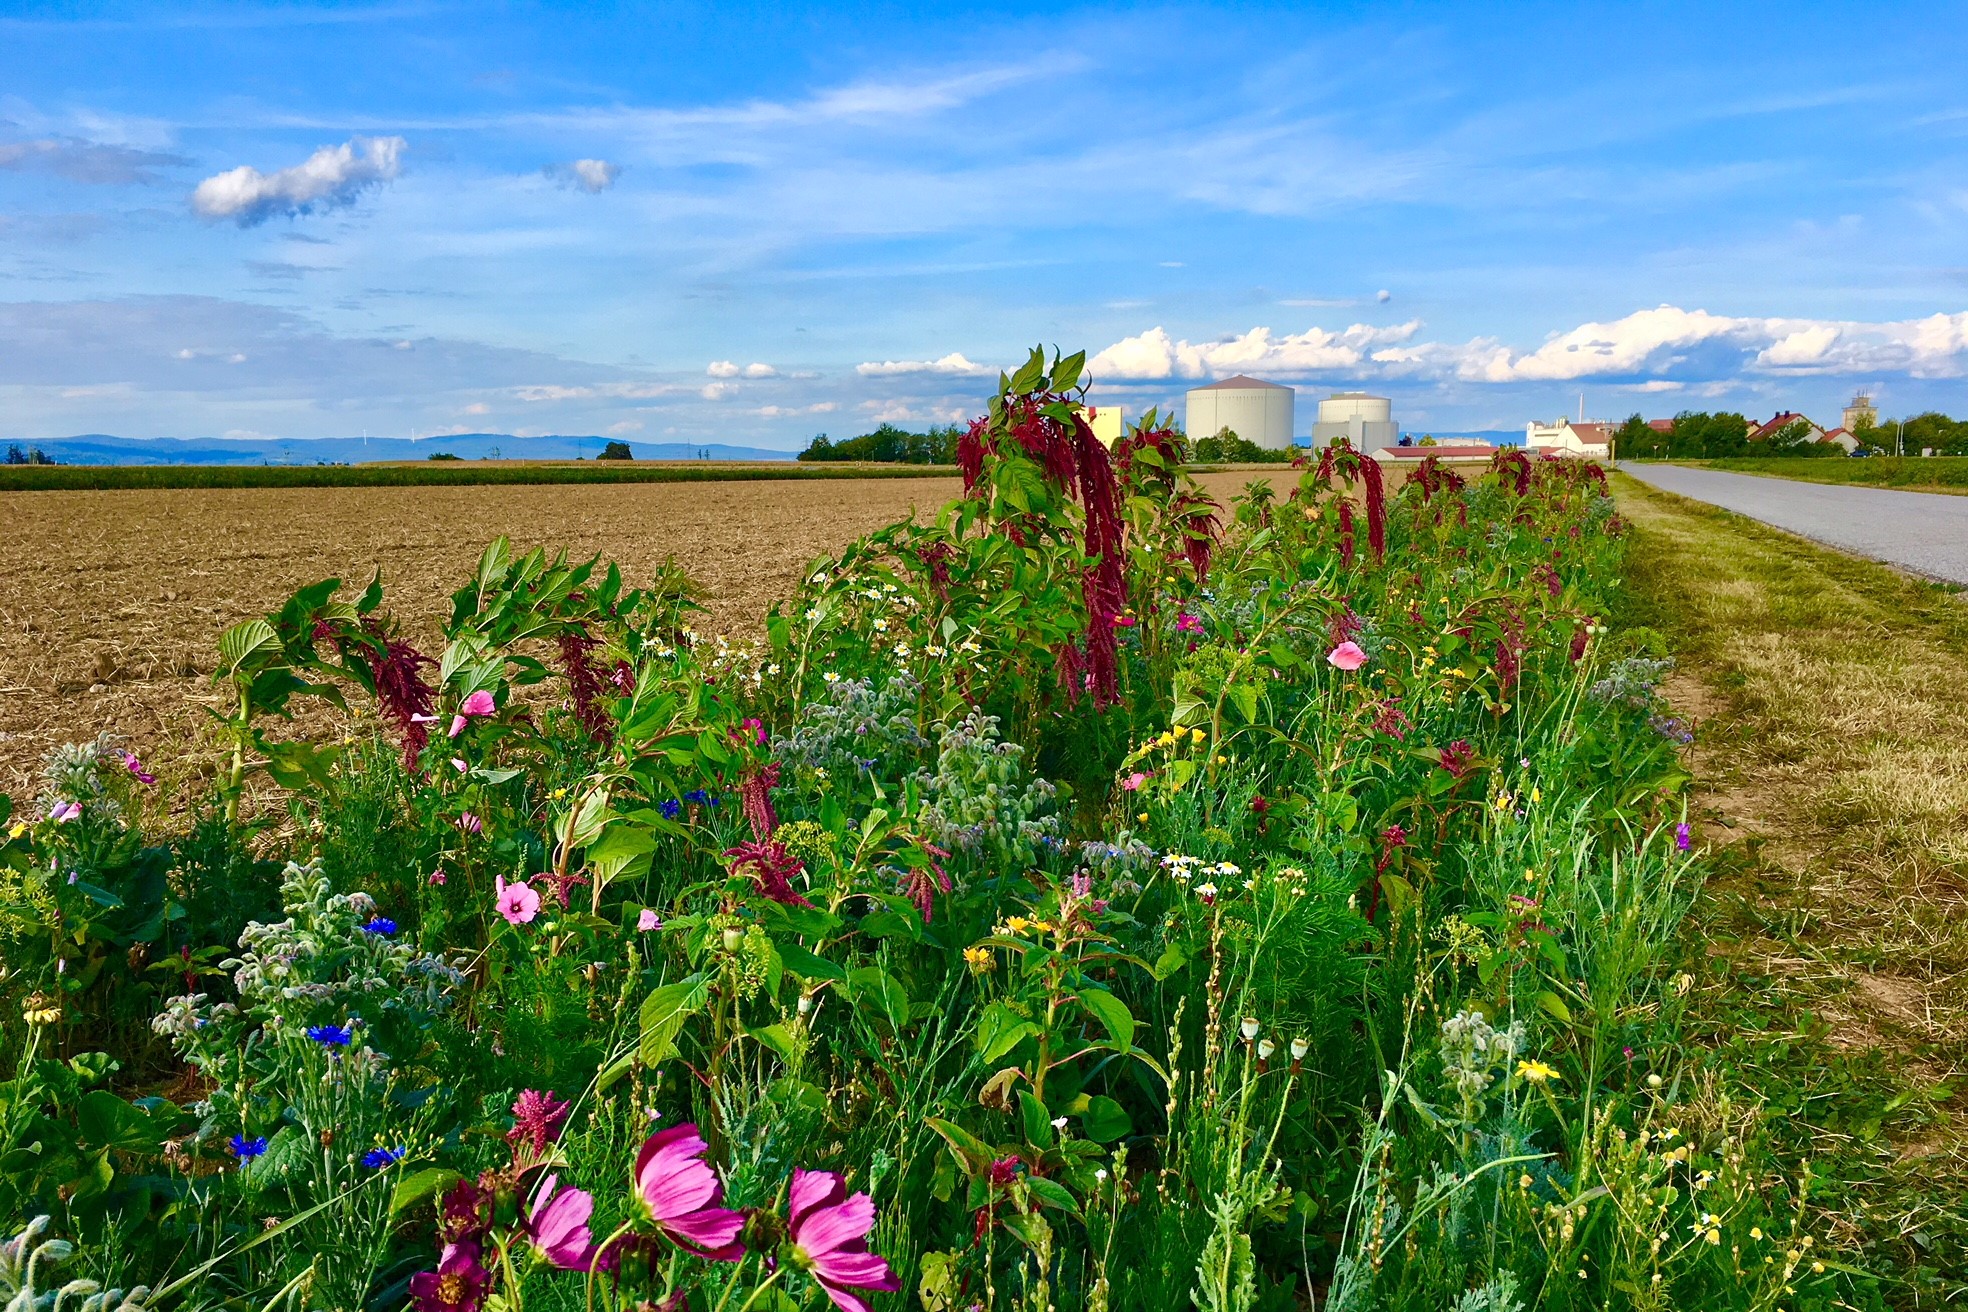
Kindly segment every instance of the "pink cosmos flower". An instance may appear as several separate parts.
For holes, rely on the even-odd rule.
[[[713,1169],[701,1159],[708,1148],[694,1123],[683,1123],[654,1134],[644,1142],[632,1170],[632,1184],[648,1220],[671,1241],[688,1250],[713,1260],[738,1261],[745,1251],[738,1239],[746,1221],[741,1213],[722,1207],[722,1185]]]
[[[417,1312],[478,1312],[491,1277],[480,1262],[480,1244],[468,1239],[444,1246],[436,1271],[419,1273],[410,1277],[409,1292]]]
[[[1327,659],[1330,664],[1341,670],[1350,672],[1358,670],[1367,663],[1368,657],[1364,650],[1353,641],[1348,640],[1340,643],[1328,654]]]
[[[1188,634],[1201,634],[1204,630],[1204,626],[1199,616],[1186,612],[1180,612],[1177,618],[1175,627],[1177,632]]]
[[[593,1211],[592,1195],[576,1188],[556,1192],[557,1175],[549,1174],[540,1183],[530,1203],[526,1226],[530,1243],[552,1265],[565,1270],[589,1271],[594,1266],[596,1254],[587,1222]]]
[[[124,751],[122,755],[125,768],[139,782],[146,785],[155,785],[155,776],[145,770],[139,757],[134,752]]]
[[[841,1312],[870,1312],[870,1304],[850,1289],[899,1290],[899,1281],[885,1259],[866,1251],[866,1236],[875,1224],[876,1214],[871,1198],[865,1192],[847,1196],[841,1176],[830,1172],[811,1172],[795,1169],[790,1190],[789,1236],[795,1262],[810,1272]]]
[[[497,910],[511,924],[516,926],[530,922],[537,916],[541,905],[540,895],[525,881],[505,882],[502,876],[495,876]]]
[[[638,916],[637,925],[638,932],[645,933],[661,929],[662,923],[656,911],[649,908],[643,908]]]
[[[496,704],[492,692],[480,690],[469,695],[464,701],[453,719],[449,732],[450,737],[455,738],[465,730],[469,719],[490,717],[496,713]]]
[[[59,823],[67,823],[79,818],[82,812],[82,804],[78,801],[58,802],[49,813],[51,819]]]
[[[1150,777],[1147,773],[1136,771],[1123,780],[1121,786],[1125,791],[1138,791]]]

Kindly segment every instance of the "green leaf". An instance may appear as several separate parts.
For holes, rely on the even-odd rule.
[[[979,1018],[975,1041],[980,1059],[987,1064],[995,1063],[1025,1039],[1040,1034],[1040,1027],[1014,1012],[1002,1002],[993,1002],[986,1007]]]
[[[332,768],[341,755],[341,747],[335,743],[317,747],[304,741],[262,744],[267,756],[265,770],[281,787],[294,791],[305,790],[311,783],[325,790],[332,785]]]
[[[1136,1022],[1126,1005],[1112,994],[1101,990],[1085,989],[1079,995],[1080,1004],[1098,1019],[1110,1036],[1116,1050],[1124,1053],[1130,1051]]]
[[[1056,363],[1052,372],[1052,382],[1053,390],[1061,392],[1068,391],[1076,387],[1084,370],[1086,359],[1086,352],[1082,350]]]
[[[985,1172],[996,1158],[995,1150],[963,1128],[945,1119],[930,1117],[923,1122],[944,1140],[964,1167],[967,1174],[975,1176]]]
[[[220,640],[219,649],[221,673],[228,675],[236,674],[257,654],[279,647],[279,638],[270,624],[263,618],[254,618],[235,625],[225,631]]]
[[[1028,1144],[1043,1150],[1051,1150],[1055,1145],[1056,1139],[1050,1111],[1044,1102],[1028,1091],[1020,1090],[1018,1095],[1023,1133]]]
[[[390,1206],[391,1215],[397,1215],[421,1200],[448,1188],[462,1178],[458,1172],[440,1167],[427,1167],[399,1180],[393,1191]]]
[[[1065,1211],[1076,1216],[1080,1214],[1079,1203],[1066,1188],[1055,1181],[1042,1177],[1028,1176],[1025,1181],[1025,1187],[1030,1195],[1042,1205]]]
[[[1131,1117],[1118,1101],[1103,1095],[1096,1095],[1089,1100],[1089,1104],[1081,1119],[1082,1131],[1087,1138],[1102,1144],[1111,1144],[1132,1132]]]
[[[1538,1007],[1562,1023],[1568,1024],[1572,1023],[1572,1015],[1568,1006],[1557,993],[1547,990],[1541,992],[1537,998]]]
[[[1166,946],[1152,968],[1153,977],[1158,981],[1166,980],[1179,971],[1188,963],[1189,955],[1174,943]]]
[[[702,1008],[708,998],[708,978],[701,973],[652,991],[640,1008],[638,1058],[644,1065],[655,1065],[668,1058],[674,1050],[675,1041],[690,1016]]]
[[[799,1060],[799,1048],[789,1029],[782,1022],[769,1025],[748,1029],[747,1034],[777,1055],[789,1067],[797,1065]]]
[[[151,1153],[158,1151],[162,1136],[172,1128],[168,1120],[155,1118],[113,1094],[103,1090],[92,1090],[82,1096],[77,1106],[77,1125],[83,1141],[94,1147],[119,1149],[130,1152]]]
[[[784,966],[793,973],[807,980],[828,980],[845,982],[848,978],[847,968],[823,957],[795,943],[783,942],[777,944]]]
[[[1255,723],[1258,716],[1259,695],[1256,686],[1238,683],[1229,686],[1226,691],[1229,699],[1247,723]]]

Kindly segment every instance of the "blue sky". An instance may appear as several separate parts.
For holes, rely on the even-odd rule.
[[[1244,371],[1299,386],[1301,428],[1325,389],[1362,386],[1391,395],[1407,428],[1502,429],[1578,407],[1596,416],[1797,408],[1829,423],[1855,386],[1872,387],[1886,413],[1968,409],[1968,17],[1956,6],[1716,5],[1325,5],[1114,8],[910,6],[0,6],[0,436],[325,436],[493,431],[800,446],[814,433],[955,420],[976,412],[997,371],[1038,341],[1094,354],[1095,400],[1138,412],[1200,381]]]

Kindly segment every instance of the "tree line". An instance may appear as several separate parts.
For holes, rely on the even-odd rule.
[[[1740,413],[1684,411],[1675,416],[1666,432],[1654,428],[1639,414],[1632,415],[1615,433],[1616,451],[1621,457],[1650,458],[1710,459],[1743,456],[1833,457],[1845,454],[1838,444],[1816,440],[1807,421],[1798,420],[1755,442],[1748,437],[1756,426]],[[1851,434],[1861,449],[1876,454],[1892,454],[1897,448],[1912,456],[1930,448],[1940,455],[1968,455],[1968,421],[1958,421],[1938,412],[1926,412],[1902,421],[1890,419],[1858,426]]]
[[[873,432],[835,442],[822,432],[796,458],[804,462],[846,461],[921,464],[955,464],[958,441],[964,430],[956,425],[933,427],[922,433],[910,432],[890,423],[883,423]]]

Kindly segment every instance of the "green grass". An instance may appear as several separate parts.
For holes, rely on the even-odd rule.
[[[953,477],[958,471],[952,466],[876,464],[805,464],[786,462],[619,463],[519,463],[465,462],[399,463],[335,466],[0,466],[0,491],[97,490],[218,488],[283,488],[652,483],[784,480]]]
[[[1968,494],[1968,457],[1944,457],[1802,458],[1740,457],[1702,461],[1674,461],[1713,469],[1809,481]]]
[[[1734,1097],[1766,1104],[1793,1172],[1808,1160],[1817,1180],[1813,1197],[1905,1308],[1955,1306],[1968,1268],[1968,831],[1968,708],[1957,692],[1968,680],[1968,605],[1952,590],[1821,548],[1733,515],[1620,479],[1617,494],[1638,535],[1627,562],[1629,621],[1666,634],[1681,665],[1668,691],[1698,729],[1690,757],[1699,785],[1690,811],[1716,871],[1689,921],[1685,968],[1694,978],[1691,1005],[1708,1059]],[[1866,467],[1879,461],[1797,461],[1805,467]]]

